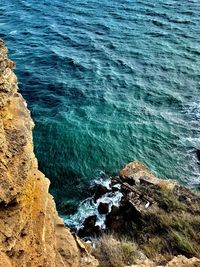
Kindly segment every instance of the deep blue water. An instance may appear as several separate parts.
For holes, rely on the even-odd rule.
[[[20,90],[27,101],[36,125],[34,132],[35,151],[39,161],[40,168],[52,181],[51,189],[58,203],[64,202],[68,208],[78,204],[88,193],[88,186],[101,172],[116,173],[122,165],[134,160],[142,161],[160,177],[176,179],[190,186],[195,187],[199,186],[200,170],[194,150],[200,146],[200,1],[178,0],[142,0],[138,1],[130,0],[80,0],[43,0],[39,1],[11,0],[0,0],[0,37],[5,40],[10,50],[10,57],[17,62],[17,72]]]

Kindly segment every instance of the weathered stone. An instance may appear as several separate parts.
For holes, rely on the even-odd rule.
[[[111,212],[106,215],[106,219],[105,223],[107,228],[108,229],[115,232],[120,232],[122,227],[123,227],[124,221],[123,216],[120,211],[119,207],[113,206],[112,205]]]
[[[101,214],[107,214],[109,210],[109,204],[107,203],[100,202],[98,208],[98,212]]]
[[[78,232],[78,236],[81,237],[81,238],[94,236],[97,237],[101,234],[101,231],[99,226],[96,226],[97,216],[95,215],[91,216],[90,216],[86,218],[83,224],[83,226]]]
[[[180,255],[178,256],[173,258],[171,261],[167,263],[166,267],[199,267],[200,265],[200,259],[198,259],[194,257],[189,259],[184,256]]]
[[[142,261],[137,264],[129,266],[130,267],[157,267],[157,265],[152,261],[148,259],[147,259],[143,261]],[[158,266],[161,267],[165,267],[163,266]]]
[[[94,202],[96,202],[99,198],[111,190],[108,190],[108,188],[100,184],[98,186],[97,184],[96,190],[94,196]]]
[[[139,183],[140,183],[140,179],[149,181],[149,182],[154,184],[157,183],[158,179],[145,167],[145,165],[139,162],[132,162],[128,164],[120,171],[120,178],[124,180],[131,185],[135,185]]]
[[[128,184],[132,186],[141,184],[158,186],[159,187],[164,187],[169,189],[172,190],[177,183],[173,180],[162,180],[158,178],[150,172],[150,171],[143,163],[135,161],[128,164],[120,171],[119,175],[123,182],[127,182]]]

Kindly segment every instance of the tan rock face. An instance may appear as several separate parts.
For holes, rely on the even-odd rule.
[[[199,267],[200,265],[200,260],[194,257],[189,259],[181,255],[180,255],[176,257],[175,257],[169,262],[165,265],[158,265],[153,262],[149,260],[148,259],[135,265],[130,266],[133,267]]]
[[[121,178],[125,181],[129,182],[130,184],[135,185],[139,184],[144,181],[146,183],[157,185],[164,188],[172,190],[177,183],[173,180],[162,180],[158,178],[154,175],[151,172],[144,164],[140,162],[135,161],[128,164],[121,170],[119,174]]]
[[[64,267],[98,266],[97,262],[87,251],[83,243],[71,234],[69,230],[65,228],[62,221],[58,216],[52,196],[48,193],[49,181],[38,169],[37,165],[37,161],[33,152],[32,133],[33,123],[25,102],[21,95],[17,92],[18,86],[16,77],[12,70],[15,65],[12,61],[7,58],[7,51],[2,40],[0,40],[0,267]]]
[[[168,267],[199,267],[200,265],[200,260],[194,257],[189,259],[181,255],[176,257],[175,257],[165,266]]]

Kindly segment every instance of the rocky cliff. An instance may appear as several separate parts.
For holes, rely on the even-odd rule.
[[[58,216],[52,196],[48,193],[49,181],[38,169],[37,162],[33,151],[32,134],[32,130],[34,125],[24,99],[18,92],[17,79],[13,71],[15,65],[11,60],[7,58],[7,49],[1,39],[0,42],[0,227],[0,267],[46,267],[66,267],[97,266],[97,262],[87,251],[83,243],[67,229],[64,226],[62,221]]]

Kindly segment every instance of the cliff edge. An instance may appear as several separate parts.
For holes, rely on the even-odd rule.
[[[98,266],[97,261],[88,253],[84,244],[65,227],[62,221],[58,216],[53,198],[48,192],[49,185],[49,181],[38,169],[37,161],[33,152],[32,131],[34,124],[31,118],[25,102],[23,98],[18,92],[17,78],[12,70],[16,66],[7,56],[8,51],[1,39],[0,42],[0,226],[0,267],[40,267],[69,267]]]

